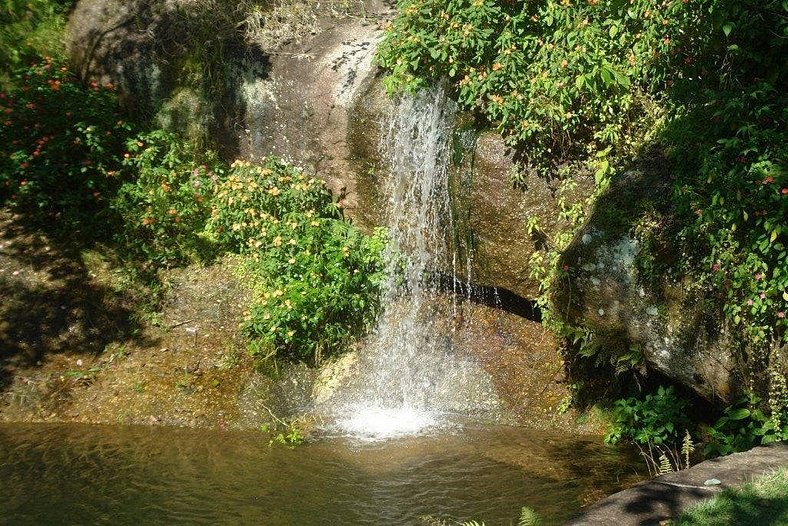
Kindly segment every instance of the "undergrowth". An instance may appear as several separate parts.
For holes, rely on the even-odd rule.
[[[5,120],[0,136],[0,201],[56,235],[74,240],[75,232],[81,232],[81,242],[91,245],[101,241],[119,256],[129,275],[146,282],[150,291],[159,289],[159,270],[191,263],[208,263],[225,253],[237,253],[245,257],[245,282],[255,290],[243,327],[253,354],[316,362],[343,349],[369,328],[377,313],[382,267],[381,252],[386,240],[382,231],[366,236],[343,218],[341,206],[322,182],[273,157],[258,165],[239,161],[228,167],[215,153],[195,146],[174,133],[129,124],[121,113],[113,86],[81,85],[63,63],[48,58],[16,74],[6,90],[0,92],[0,110]]]
[[[788,523],[788,471],[784,468],[760,476],[738,487],[726,489],[719,494],[684,511],[674,524],[678,526],[723,526],[733,524],[756,524],[764,526],[776,526]]]

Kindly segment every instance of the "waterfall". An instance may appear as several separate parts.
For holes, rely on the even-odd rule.
[[[440,88],[399,99],[382,136],[381,148],[389,162],[387,223],[391,242],[387,256],[388,268],[383,311],[377,327],[363,355],[364,368],[355,393],[339,418],[339,426],[350,433],[383,438],[414,433],[447,423],[447,415],[464,412],[483,402],[477,400],[480,377],[486,378],[472,361],[454,355],[452,341],[456,311],[455,300],[438,299],[439,274],[456,272],[456,255],[451,248],[453,228],[447,171],[451,150],[451,131],[455,107]],[[488,385],[482,390],[491,391]]]

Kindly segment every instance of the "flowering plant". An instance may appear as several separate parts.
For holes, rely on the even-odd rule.
[[[93,221],[105,221],[107,212],[106,201],[120,185],[117,175],[124,144],[132,128],[118,113],[117,98],[111,85],[102,86],[94,82],[87,86],[81,85],[65,66],[49,57],[15,75],[8,90],[0,93],[0,201],[31,213],[46,223],[55,217],[60,228],[77,227]]]
[[[335,200],[322,181],[306,176],[299,170],[273,158],[268,158],[259,166],[240,161],[235,162],[229,175],[219,186],[208,228],[219,244],[245,255],[244,271],[254,290],[254,298],[241,329],[252,339],[251,349],[253,353],[267,356],[276,354],[316,362],[345,346],[352,337],[357,337],[367,330],[376,317],[383,271],[381,252],[385,243],[385,233],[380,229],[371,236],[363,234],[342,217],[341,203]]]

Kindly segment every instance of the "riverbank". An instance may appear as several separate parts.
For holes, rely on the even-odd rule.
[[[581,516],[570,522],[568,526],[593,526],[597,525],[638,526],[662,525],[678,518],[685,510],[702,501],[719,494],[723,491],[751,481],[757,477],[788,466],[788,444],[776,443],[771,445],[759,447],[746,452],[738,453],[705,461],[688,469],[661,476],[610,496],[594,504]],[[763,502],[763,506],[779,506],[777,502],[773,503]]]
[[[1,422],[64,422],[167,425],[212,428],[225,426],[252,427],[257,423],[244,418],[239,403],[254,374],[251,359],[245,351],[237,332],[246,294],[233,275],[231,263],[204,268],[192,267],[168,271],[163,282],[165,300],[158,311],[146,311],[140,306],[151,292],[134,286],[127,276],[108,261],[108,254],[99,247],[86,248],[55,239],[27,224],[24,216],[4,210],[0,213],[0,294],[5,299],[0,306],[0,354]]]

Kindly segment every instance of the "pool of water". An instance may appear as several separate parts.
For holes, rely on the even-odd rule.
[[[251,524],[270,525],[435,524],[439,521],[484,521],[487,526],[516,524],[522,506],[528,505],[541,514],[544,524],[559,524],[581,512],[581,506],[633,482],[641,463],[635,455],[603,445],[598,437],[580,438],[504,427],[464,428],[435,435],[372,442],[343,437],[326,437],[292,450],[268,445],[266,434],[250,432],[106,426],[27,424],[1,424],[0,429],[0,523],[27,524]]]

